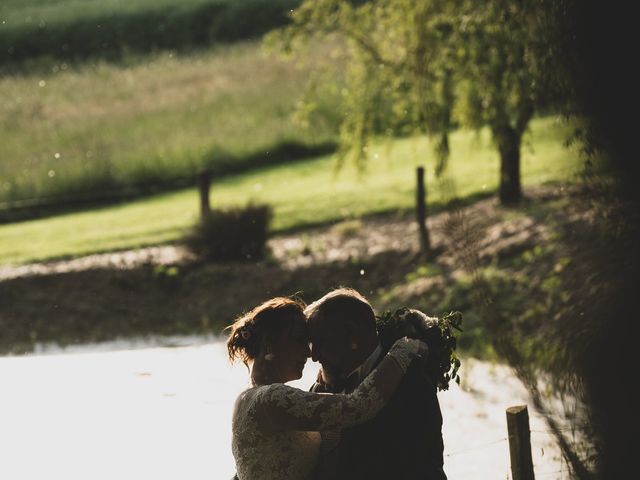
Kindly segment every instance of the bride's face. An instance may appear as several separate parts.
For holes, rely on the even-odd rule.
[[[286,329],[275,338],[272,345],[272,351],[276,357],[272,360],[274,370],[282,383],[301,378],[303,370],[310,353],[308,331],[306,321],[303,316],[302,318],[296,318],[290,328]]]

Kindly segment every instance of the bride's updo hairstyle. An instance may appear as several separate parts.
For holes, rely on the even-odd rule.
[[[265,338],[271,338],[292,327],[296,320],[306,322],[304,311],[306,304],[300,300],[284,297],[277,297],[268,300],[237,318],[226,330],[230,330],[227,342],[228,356],[230,361],[240,360],[246,365],[260,354],[262,343]]]

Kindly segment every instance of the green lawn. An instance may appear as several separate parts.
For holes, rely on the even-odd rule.
[[[151,55],[146,62],[127,66],[101,62],[73,67],[56,67],[57,71],[0,77],[0,202],[42,198],[50,196],[95,192],[139,185],[163,183],[182,176],[189,176],[203,166],[215,166],[228,161],[229,157],[244,158],[292,140],[308,146],[335,140],[337,122],[323,122],[310,131],[291,121],[298,99],[303,95],[309,72],[293,64],[268,56],[259,44],[249,42],[220,48],[205,53],[182,55],[171,53]]]
[[[304,162],[267,168],[227,178],[213,184],[211,198],[212,208],[246,204],[251,201],[269,203],[274,209],[273,231],[278,231],[381,212],[412,208],[414,200],[415,165],[426,164],[430,205],[449,199],[495,191],[498,177],[498,159],[486,130],[479,134],[467,131],[458,131],[451,138],[452,152],[446,182],[435,182],[430,161],[433,157],[429,143],[425,138],[400,140],[371,149],[367,172],[360,174],[349,166],[335,173],[335,157],[328,156]],[[0,226],[0,264],[13,264],[120,249],[126,249],[175,241],[198,219],[198,195],[194,188],[174,193],[166,194],[120,206],[38,220]],[[535,120],[523,150],[522,170],[524,187],[554,181],[572,181],[581,166],[578,153],[562,146],[568,128],[556,118],[548,117]]]

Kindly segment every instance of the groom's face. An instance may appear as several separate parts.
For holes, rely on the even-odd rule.
[[[346,375],[349,371],[348,369],[351,363],[351,356],[350,341],[343,328],[340,327],[339,322],[335,322],[330,319],[322,318],[311,318],[309,321],[309,332],[311,344],[311,356],[313,360],[321,363],[325,380],[329,383]]]

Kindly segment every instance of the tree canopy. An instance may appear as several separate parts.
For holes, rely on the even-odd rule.
[[[442,133],[438,147],[439,159],[444,160],[448,153],[447,133],[451,125],[451,107],[453,103],[450,70],[446,58],[452,55],[452,51],[443,49],[450,37],[450,20],[445,14],[447,1],[413,2],[409,0],[397,0],[381,2],[350,2],[342,0],[305,1],[292,15],[293,23],[271,35],[268,41],[279,44],[286,53],[297,49],[315,38],[335,45],[335,55],[342,57],[339,65],[347,65],[343,73],[344,85],[340,92],[342,112],[341,135],[344,157],[349,156],[358,163],[366,159],[367,145],[375,135],[404,135],[418,133]]]
[[[365,162],[368,143],[377,135],[428,134],[436,138],[436,175],[444,170],[449,152],[448,134],[455,126],[489,127],[501,160],[500,175],[500,198],[503,203],[515,203],[521,198],[520,175],[520,151],[522,138],[532,117],[538,108],[547,108],[560,86],[553,69],[552,34],[562,2],[550,9],[547,0],[475,2],[471,0],[427,0],[419,2],[407,0],[350,1],[346,0],[307,0],[293,12],[291,24],[270,35],[269,40],[289,52],[315,39],[334,44],[346,67],[341,95],[343,113],[341,126],[342,158],[350,156],[358,163]]]

